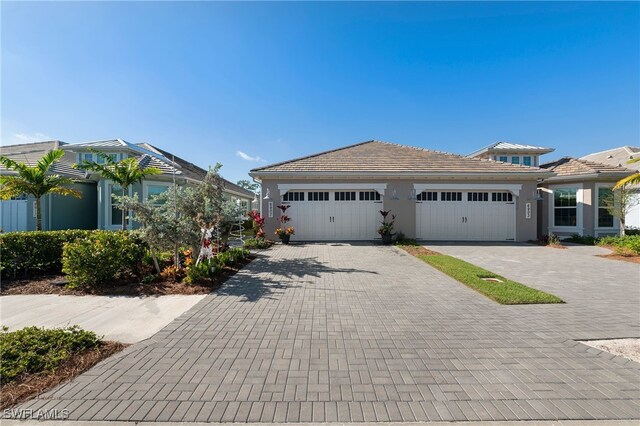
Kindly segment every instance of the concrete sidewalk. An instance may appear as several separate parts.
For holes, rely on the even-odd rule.
[[[520,421],[492,422],[397,422],[390,423],[386,422],[374,423],[378,426],[449,426],[453,425],[466,426],[481,426],[485,425],[508,426],[578,426],[582,425],[595,426],[637,426],[638,422],[634,420],[620,420],[590,421],[561,420],[557,421]],[[3,426],[124,426],[131,426],[141,424],[148,426],[184,426],[186,423],[178,422],[131,422],[109,421],[50,421],[28,420],[24,421],[14,420],[2,420]],[[364,425],[368,423],[204,423],[189,423],[189,426],[206,426],[219,425],[232,426],[236,425],[249,426],[357,426]]]
[[[113,340],[125,343],[134,343],[147,339],[203,299],[205,295],[175,295],[144,297],[104,296],[69,296],[47,295],[12,295],[0,297],[0,323],[13,331],[27,326],[41,326],[49,328],[77,325],[85,329],[104,336],[106,340]]]

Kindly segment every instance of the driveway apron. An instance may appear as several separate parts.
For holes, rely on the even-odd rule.
[[[306,244],[275,247],[263,253],[224,285],[152,337],[103,362],[82,375],[19,408],[68,410],[70,419],[96,420],[248,422],[336,422],[577,419],[639,419],[640,365],[580,344],[574,339],[638,336],[639,316],[629,311],[639,303],[637,282],[618,278],[608,290],[587,294],[608,283],[590,282],[588,272],[581,282],[551,275],[535,284],[568,300],[567,305],[501,306],[393,247],[353,244]],[[571,264],[555,264],[551,258],[548,268],[571,269]]]

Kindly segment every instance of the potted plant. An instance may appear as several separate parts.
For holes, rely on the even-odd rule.
[[[289,244],[291,235],[295,235],[295,229],[292,227],[286,227],[285,225],[291,220],[290,217],[285,214],[286,210],[291,206],[288,205],[278,205],[277,208],[281,210],[281,214],[279,219],[281,226],[276,229],[275,234],[281,240],[283,244]]]
[[[390,211],[381,210],[380,213],[383,218],[381,225],[378,229],[378,233],[381,235],[383,244],[387,245],[392,243],[393,236],[395,233],[393,232],[394,228],[395,215],[391,215],[391,220],[387,221],[387,217],[389,216]]]
[[[295,235],[295,229],[292,227],[288,227],[286,228],[277,228],[275,232],[275,233],[282,242],[284,244],[289,244],[291,235]]]

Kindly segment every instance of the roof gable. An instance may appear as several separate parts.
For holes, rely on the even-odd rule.
[[[277,173],[304,173],[308,174],[337,173],[405,174],[409,173],[418,174],[439,174],[454,173],[458,174],[475,173],[540,173],[538,168],[493,161],[437,151],[385,142],[372,140],[283,162],[273,164],[253,169],[250,174],[258,176],[262,174]]]

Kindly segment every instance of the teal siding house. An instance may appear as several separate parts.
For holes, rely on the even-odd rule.
[[[142,167],[155,167],[161,170],[162,174],[153,176],[129,188],[129,195],[137,194],[141,200],[146,200],[150,196],[163,192],[175,182],[179,185],[187,185],[201,181],[208,171],[148,143],[135,144],[119,139],[108,140],[74,144],[57,141],[50,141],[7,146],[0,148],[2,155],[29,165],[35,164],[46,152],[59,148],[65,150],[65,156],[52,167],[52,173],[69,177],[75,180],[73,187],[82,192],[83,197],[79,199],[54,195],[46,195],[41,201],[43,219],[42,224],[44,230],[77,229],[121,229],[123,216],[111,196],[112,194],[121,195],[121,189],[113,182],[103,179],[100,175],[75,169],[71,166],[83,159],[98,162],[102,160],[92,150],[98,150],[112,156],[116,160],[131,157],[137,157]],[[32,197],[24,196],[9,200],[0,201],[0,229],[4,232],[35,230],[35,202]],[[232,200],[238,200],[247,209],[251,209],[255,194],[230,182],[225,180],[225,196]],[[128,227],[136,228],[136,221],[129,221]],[[0,174],[10,173],[0,165]]]

